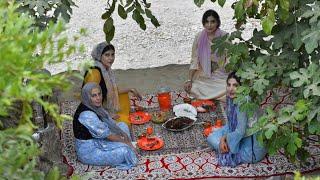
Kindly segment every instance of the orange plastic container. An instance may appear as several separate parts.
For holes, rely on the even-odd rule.
[[[215,123],[215,126],[219,128],[221,128],[223,126],[222,121],[221,119],[217,119]]]
[[[159,106],[161,111],[169,111],[171,108],[171,97],[170,92],[165,92],[163,93],[158,93],[158,98]]]

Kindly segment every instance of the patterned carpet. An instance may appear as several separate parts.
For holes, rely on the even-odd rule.
[[[316,137],[312,137],[311,144],[309,150],[312,156],[308,160],[306,164],[291,164],[281,153],[274,156],[269,156],[259,163],[255,164],[243,164],[235,168],[225,167],[220,167],[217,162],[216,156],[214,152],[208,148],[202,133],[202,129],[196,125],[188,130],[178,133],[170,132],[162,133],[163,129],[158,125],[150,123],[154,128],[156,133],[161,134],[165,140],[166,145],[162,150],[149,152],[141,151],[138,166],[128,171],[122,171],[106,166],[94,166],[81,164],[77,159],[75,154],[73,133],[71,121],[65,121],[63,128],[62,137],[64,144],[64,161],[69,167],[68,175],[75,174],[92,179],[184,179],[207,178],[220,178],[224,177],[229,178],[236,177],[240,178],[251,177],[267,177],[291,173],[296,170],[303,172],[308,172],[320,169],[320,146],[314,142],[320,142]],[[134,99],[131,100],[131,104],[153,109],[158,109],[158,104],[156,96],[152,95],[146,95],[141,102]],[[62,113],[72,115],[79,102],[73,101],[66,101],[61,104]],[[171,93],[174,104],[182,103],[185,93],[173,92]],[[279,93],[280,103],[276,103],[276,108],[288,103],[288,93]],[[142,126],[133,126],[131,130],[134,137],[140,134],[146,125]],[[223,109],[223,105],[219,104],[216,114],[219,118],[224,118]],[[262,105],[271,104],[271,98],[267,98]],[[199,120],[206,119],[200,115]]]

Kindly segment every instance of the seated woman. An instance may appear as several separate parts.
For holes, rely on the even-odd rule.
[[[136,165],[138,161],[135,149],[131,142],[130,133],[128,127],[125,123],[121,122],[117,124],[109,115],[107,111],[102,106],[102,95],[100,86],[95,83],[87,83],[82,89],[81,97],[82,101],[75,112],[73,122],[73,128],[75,139],[75,147],[78,160],[85,164],[96,165],[102,166],[103,165],[115,166],[119,169],[129,169]]]
[[[241,112],[238,105],[233,102],[233,100],[235,97],[237,88],[240,84],[240,78],[236,76],[235,72],[231,72],[227,78],[227,107],[226,111],[228,120],[227,124],[220,129],[214,131],[208,136],[207,140],[209,144],[217,153],[218,163],[223,166],[235,166],[242,163],[255,163],[261,160],[265,157],[266,153],[265,149],[256,139],[256,134],[251,135],[246,137],[245,133],[246,133],[248,119],[246,113]]]
[[[114,73],[111,67],[115,59],[115,50],[114,45],[103,42],[97,45],[93,50],[91,54],[93,59],[94,59],[95,63],[94,67],[92,67],[85,73],[83,85],[89,82],[95,82],[100,85],[102,90],[103,100],[103,106],[107,111],[111,113],[113,118],[124,122],[129,125],[128,116],[129,118],[130,105],[128,93],[130,92],[139,99],[142,98],[135,88],[129,89],[125,89],[119,90],[116,83]]]
[[[190,67],[189,74],[189,79],[185,82],[184,87],[185,91],[195,98],[200,99],[215,99],[223,97],[225,94],[225,82],[227,75],[225,72],[225,66],[227,63],[226,56],[219,56],[217,52],[211,51],[212,42],[216,38],[226,35],[226,33],[219,28],[221,23],[220,18],[216,11],[210,9],[206,11],[203,15],[202,20],[202,24],[204,29],[195,36],[194,41],[192,47],[192,51]]]

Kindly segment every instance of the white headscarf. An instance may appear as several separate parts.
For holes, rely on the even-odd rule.
[[[115,75],[112,69],[111,68],[107,70],[101,62],[101,59],[102,53],[105,47],[112,44],[110,44],[106,42],[102,42],[97,45],[96,45],[91,54],[92,57],[95,61],[95,66],[99,67],[101,69],[103,78],[106,84],[107,92],[108,90],[107,97],[107,102],[105,102],[104,106],[108,111],[113,113],[118,112],[120,108],[118,92],[118,89],[115,78]]]

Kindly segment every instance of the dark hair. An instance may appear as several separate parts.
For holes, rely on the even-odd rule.
[[[212,16],[216,19],[218,24],[217,28],[219,28],[221,23],[220,18],[217,12],[211,9],[207,10],[203,15],[202,20],[203,27],[207,21],[207,18],[211,16]]]
[[[113,45],[111,44],[110,44],[106,45],[106,46],[103,50],[101,54],[101,56],[107,51],[111,50],[115,51],[115,49]]]
[[[228,80],[233,78],[234,79],[238,82],[239,85],[241,85],[241,81],[239,80],[241,80],[239,76],[236,75],[236,71],[234,71],[230,73],[227,78],[226,82],[228,83]]]

